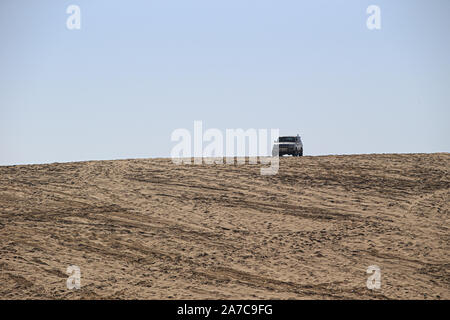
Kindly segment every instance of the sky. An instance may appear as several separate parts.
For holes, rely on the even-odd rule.
[[[450,87],[450,0],[308,0],[136,0],[122,1],[100,0],[42,1],[2,0],[0,4],[0,165],[139,158],[168,157],[176,143],[171,140],[171,133],[180,127],[193,131],[194,120],[202,120],[204,129],[279,129],[281,135],[302,135],[305,155],[380,153],[425,153],[450,151]],[[68,5],[78,5],[81,11],[81,29],[69,30],[66,25]],[[366,25],[369,14],[365,11],[370,4],[380,6],[381,30],[369,30]]]

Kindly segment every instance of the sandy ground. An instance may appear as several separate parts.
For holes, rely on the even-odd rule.
[[[260,176],[260,165],[175,165],[168,159],[97,161],[59,164],[0,167],[0,298],[5,299],[167,299],[450,299],[449,197],[450,193],[450,154],[365,155],[282,158],[277,176]],[[370,264],[381,267],[381,290],[370,290],[366,288],[367,268]],[[68,290],[66,269],[71,264],[81,268],[81,290]]]

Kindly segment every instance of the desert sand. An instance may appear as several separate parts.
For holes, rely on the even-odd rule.
[[[402,154],[287,157],[281,159],[279,173],[274,176],[260,176],[261,165],[176,165],[169,159],[143,159],[9,166],[0,166],[0,299],[450,299],[450,239],[449,235],[450,153],[434,154]],[[367,267],[375,264],[381,268],[381,289],[372,291],[366,287]],[[68,265],[80,266],[82,288],[69,290],[66,286]]]

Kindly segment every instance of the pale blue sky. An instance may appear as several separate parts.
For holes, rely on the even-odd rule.
[[[450,1],[446,0],[321,0],[187,0],[119,1],[93,0],[45,1],[1,0],[0,5],[0,164],[40,163],[100,159],[168,157],[175,143],[170,141],[170,134],[177,128],[193,129],[193,120],[203,120],[203,128],[280,128],[282,134],[302,134],[306,155],[408,152],[449,152],[450,62]],[[371,3],[381,7],[382,30],[371,31],[366,28],[366,9]],[[81,7],[81,30],[70,31],[66,27],[66,9],[71,3]]]

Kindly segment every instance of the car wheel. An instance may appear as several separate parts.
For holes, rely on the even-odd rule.
[[[303,147],[300,151],[299,156],[303,156]]]

